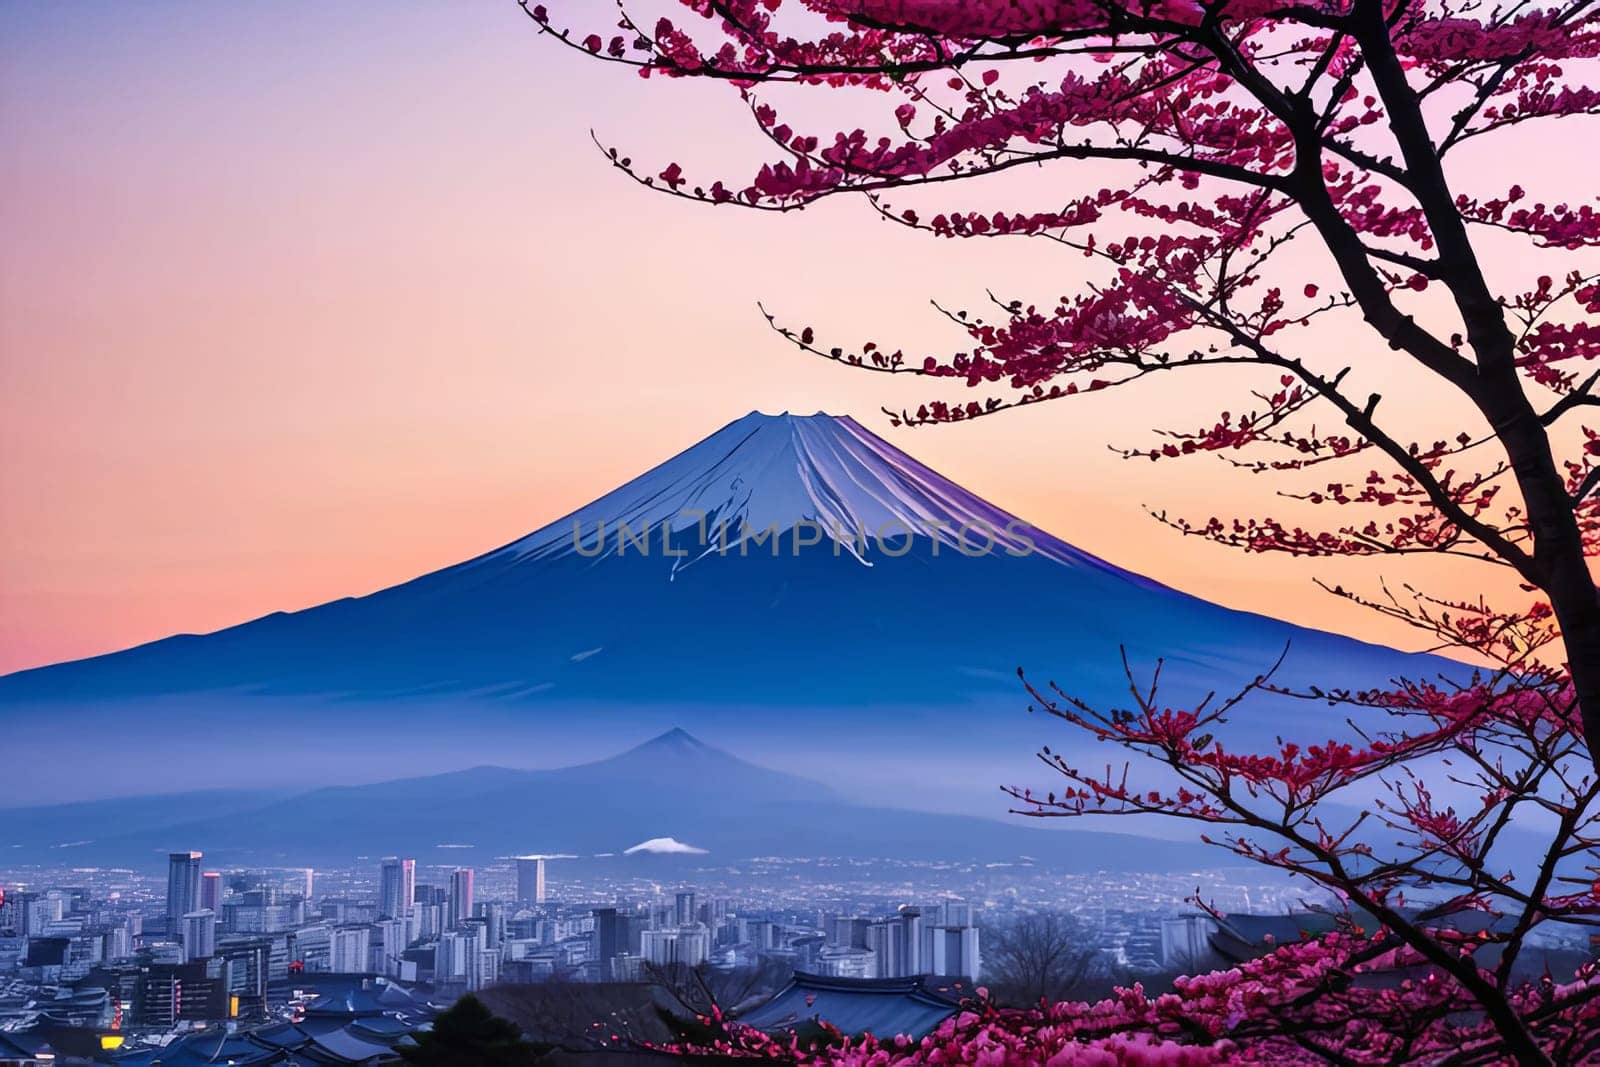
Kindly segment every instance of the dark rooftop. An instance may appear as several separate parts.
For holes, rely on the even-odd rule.
[[[959,1002],[920,977],[876,979],[846,979],[796,973],[790,983],[769,1001],[739,1016],[738,1022],[768,1032],[794,1030],[824,1022],[850,1036],[869,1032],[879,1037],[903,1035],[917,1040],[959,1011]]]

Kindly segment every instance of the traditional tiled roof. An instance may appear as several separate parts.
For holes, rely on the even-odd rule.
[[[798,1029],[824,1022],[848,1035],[871,1033],[880,1037],[903,1035],[919,1039],[959,1010],[958,1003],[930,989],[920,977],[877,979],[846,979],[796,973],[790,983],[765,1003],[739,1016],[738,1022],[768,1032]]]
[[[296,1051],[298,1055],[318,1063],[351,1064],[360,1064],[382,1059],[396,1058],[388,1044],[381,1044],[358,1037],[348,1028],[330,1032],[317,1037],[308,1045]]]
[[[272,1047],[292,1049],[297,1048],[309,1042],[313,1036],[302,1028],[293,1023],[283,1023],[251,1031],[250,1036],[253,1040]]]
[[[348,1029],[354,1034],[366,1039],[388,1043],[392,1043],[415,1029],[413,1025],[393,1016],[385,1015],[374,1017],[362,1017],[349,1024]]]
[[[281,1050],[266,1047],[251,1040],[246,1035],[221,1032],[201,1032],[180,1038],[163,1047],[139,1049],[116,1056],[110,1061],[118,1067],[197,1067],[214,1064],[232,1064],[238,1067],[276,1067],[290,1062]]]
[[[323,1016],[336,1016],[350,1018],[382,1015],[388,1009],[373,991],[357,988],[318,997],[305,1008],[306,1017]]]
[[[393,1047],[415,1029],[410,1024],[391,1016],[340,1017],[328,1014],[298,1023],[280,1023],[238,1033],[208,1031],[182,1037],[163,1048],[139,1049],[121,1054],[110,1060],[118,1067],[188,1067],[192,1065],[232,1063],[241,1067],[308,1067],[312,1065],[370,1065],[398,1063],[399,1057]]]

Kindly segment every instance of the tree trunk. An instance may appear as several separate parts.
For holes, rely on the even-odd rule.
[[[1557,473],[1547,433],[1516,384],[1512,397],[1492,387],[1483,406],[1504,446],[1523,497],[1534,540],[1534,560],[1540,573],[1536,582],[1549,596],[1564,643],[1584,738],[1595,766],[1600,770],[1600,596],[1588,566],[1581,533],[1563,481]],[[1522,409],[1508,413],[1504,423],[1495,417],[1503,408]]]
[[[1411,177],[1411,185],[1438,245],[1440,276],[1451,293],[1465,328],[1466,340],[1476,358],[1476,376],[1463,388],[1489,423],[1505,451],[1522,496],[1533,541],[1532,562],[1520,561],[1519,572],[1548,595],[1565,644],[1583,736],[1596,769],[1600,772],[1600,598],[1588,568],[1575,511],[1544,426],[1525,393],[1516,361],[1516,341],[1492,292],[1449,184],[1417,97],[1394,50],[1384,5],[1365,0],[1355,9],[1355,33],[1390,118],[1391,129]]]

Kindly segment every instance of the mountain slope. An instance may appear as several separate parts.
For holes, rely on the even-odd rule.
[[[61,749],[112,785],[136,783],[141,764],[179,756],[191,786],[381,777],[492,759],[538,765],[555,752],[596,751],[602,737],[679,722],[785,758],[847,791],[893,797],[940,780],[974,780],[990,791],[1000,775],[1033,773],[1027,757],[1046,736],[1024,713],[1017,667],[1097,700],[1126,700],[1120,650],[1144,668],[1163,656],[1165,698],[1179,703],[1250,680],[1290,648],[1279,681],[1362,687],[1448,665],[1211,605],[1095,558],[982,501],[845,418],[749,415],[575,513],[484,555],[370,595],[264,618],[205,636],[178,636],[119,653],[0,677],[0,727],[27,752]],[[1265,736],[1285,731],[1284,709],[1267,701],[1240,716]],[[21,767],[19,787],[46,790],[60,777],[51,767]],[[282,761],[261,761],[256,744],[263,735],[287,746]],[[1327,730],[1296,707],[1314,733]]]

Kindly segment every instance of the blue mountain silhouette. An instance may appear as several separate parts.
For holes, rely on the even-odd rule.
[[[0,730],[14,747],[43,756],[11,769],[17,792],[70,798],[98,786],[110,791],[281,785],[362,780],[480,761],[548,765],[672,723],[739,742],[741,749],[857,795],[873,792],[875,778],[978,782],[982,789],[1037,773],[1030,754],[1060,736],[1026,711],[1016,669],[1099,701],[1127,701],[1121,651],[1143,669],[1163,658],[1164,699],[1180,704],[1248,682],[1286,652],[1279,682],[1360,687],[1437,672],[1450,665],[1207,603],[1085,553],[974,496],[845,417],[750,414],[578,511],[496,550],[376,593],[0,678]],[[1317,705],[1263,700],[1238,712],[1241,728],[1263,738],[1305,730],[1313,740],[1330,730]]]

